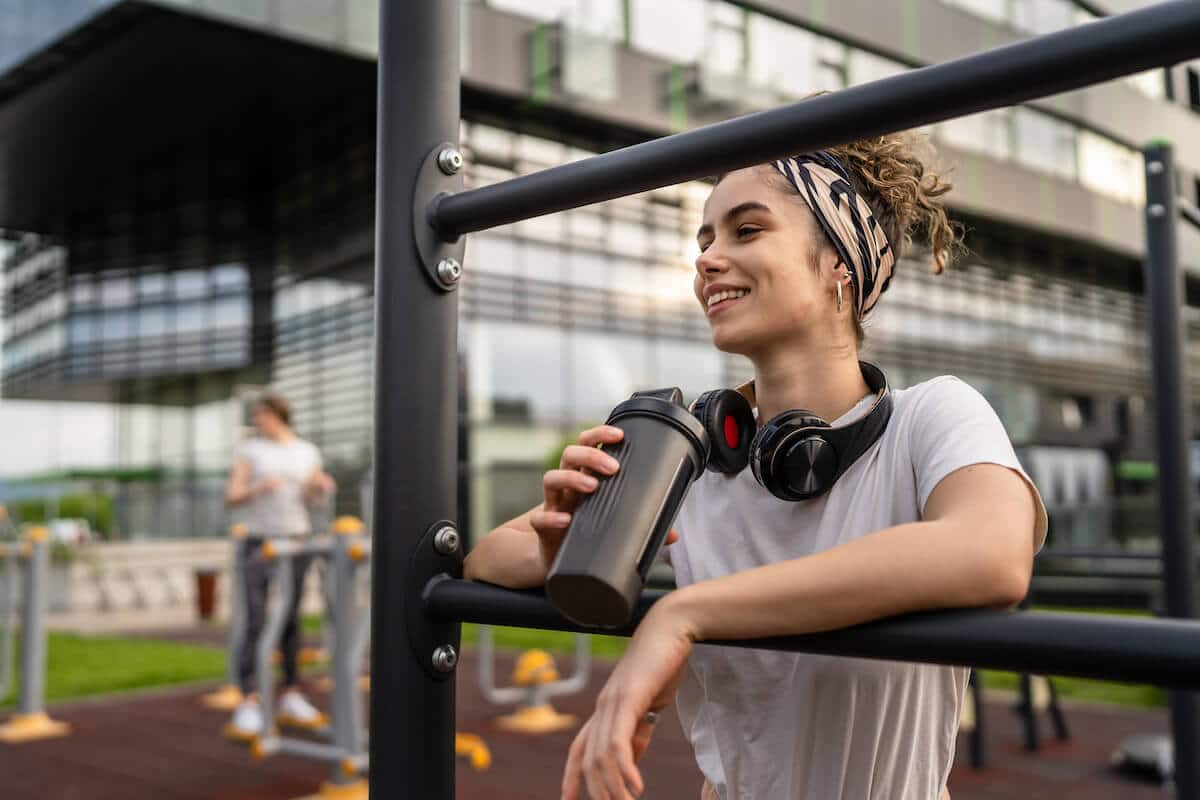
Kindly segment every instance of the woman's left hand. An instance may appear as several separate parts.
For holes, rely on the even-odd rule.
[[[647,712],[656,712],[670,704],[695,640],[692,627],[676,601],[674,592],[657,602],[639,624],[629,647],[599,694],[595,711],[576,737],[569,751],[562,787],[564,800],[577,800],[581,781],[586,784],[591,800],[629,800],[641,795],[645,787],[636,764],[647,748],[653,731],[653,723],[647,720]]]

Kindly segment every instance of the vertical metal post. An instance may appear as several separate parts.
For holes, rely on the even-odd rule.
[[[357,590],[355,564],[349,553],[351,538],[347,536],[337,536],[333,546],[332,565],[334,576],[334,600],[332,608],[334,642],[331,651],[332,659],[333,687],[332,743],[350,757],[359,755],[360,726],[358,674],[361,661],[354,659],[355,626],[357,615],[356,600]],[[333,772],[330,783],[334,785],[347,785],[357,782],[357,776],[349,776],[338,766]]]
[[[1156,427],[1161,541],[1166,597],[1166,612],[1169,617],[1190,618],[1194,617],[1194,565],[1190,483],[1188,474],[1191,431],[1188,419],[1183,347],[1184,340],[1181,307],[1183,301],[1182,278],[1178,265],[1175,225],[1176,211],[1172,148],[1167,142],[1155,141],[1144,147],[1146,178],[1146,224],[1147,252],[1144,277],[1150,330]],[[1170,702],[1177,798],[1200,799],[1200,754],[1197,750],[1197,710],[1195,693],[1172,691]]]
[[[22,613],[22,670],[17,714],[31,715],[42,711],[45,683],[46,653],[46,636],[45,623],[48,599],[48,577],[50,546],[49,538],[40,536],[30,541],[31,549],[23,590],[24,594]]]
[[[372,796],[383,798],[413,797],[446,800],[454,795],[455,681],[435,679],[428,669],[433,653],[418,652],[414,641],[432,637],[434,629],[425,616],[407,608],[416,596],[406,576],[426,529],[438,520],[452,520],[456,511],[456,359],[457,296],[434,286],[420,260],[413,228],[415,183],[423,161],[440,142],[457,142],[460,122],[459,24],[460,3],[449,0],[381,1],[378,76],[375,315],[376,356],[375,467],[372,523],[373,551],[370,752]]]
[[[13,644],[15,625],[15,612],[17,605],[17,563],[18,553],[16,544],[0,543],[0,559],[3,563],[3,582],[0,586],[0,701],[4,700],[10,691],[13,672]]]

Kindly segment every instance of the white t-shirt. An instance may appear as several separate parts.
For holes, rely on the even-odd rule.
[[[259,494],[241,506],[238,514],[252,536],[304,535],[310,532],[311,524],[303,493],[304,482],[323,465],[318,449],[311,443],[298,438],[283,443],[260,436],[242,441],[235,450],[235,459],[247,462],[250,468],[249,483],[252,486],[269,477],[281,478],[281,485],[273,491]]]
[[[970,670],[963,668],[705,645],[695,646],[677,694],[678,712],[700,767],[722,800],[938,800],[952,765],[959,717]],[[885,433],[838,480],[826,495],[803,503],[779,500],[757,483],[749,468],[734,476],[706,472],[690,490],[675,523],[681,538],[668,551],[679,586],[819,552],[891,526],[917,521],[933,488],[949,473],[973,463],[996,463],[1013,469],[1030,483],[995,412],[976,390],[956,378],[944,376],[892,393],[894,408]],[[1045,511],[1039,497],[1034,546],[1040,547],[1046,532]],[[865,398],[833,424],[856,418],[867,410],[874,395]]]

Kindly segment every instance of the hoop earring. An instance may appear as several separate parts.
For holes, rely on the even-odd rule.
[[[842,283],[840,281],[835,284],[836,288],[836,294],[837,312],[841,314],[843,299]]]

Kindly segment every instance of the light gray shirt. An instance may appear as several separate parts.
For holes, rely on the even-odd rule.
[[[969,670],[963,668],[702,645],[695,646],[677,694],[678,712],[700,767],[722,800],[937,800],[948,778]],[[668,549],[679,586],[822,551],[888,527],[919,520],[931,491],[951,472],[977,462],[1007,466],[1029,481],[994,410],[976,390],[956,378],[944,376],[893,393],[894,411],[884,434],[822,497],[802,502],[780,501],[759,485],[748,468],[733,477],[707,471],[691,489],[677,518],[678,542]],[[1047,526],[1040,497],[1034,545],[1040,548]],[[865,413],[871,401],[870,395],[833,424],[840,424]]]
[[[240,507],[239,516],[251,536],[305,535],[311,531],[311,523],[303,492],[304,482],[323,465],[318,449],[312,444],[299,438],[283,443],[261,436],[248,439],[239,444],[235,452],[235,459],[245,461],[250,467],[249,484],[252,486],[270,477],[278,477],[282,484],[273,491],[258,494]]]

